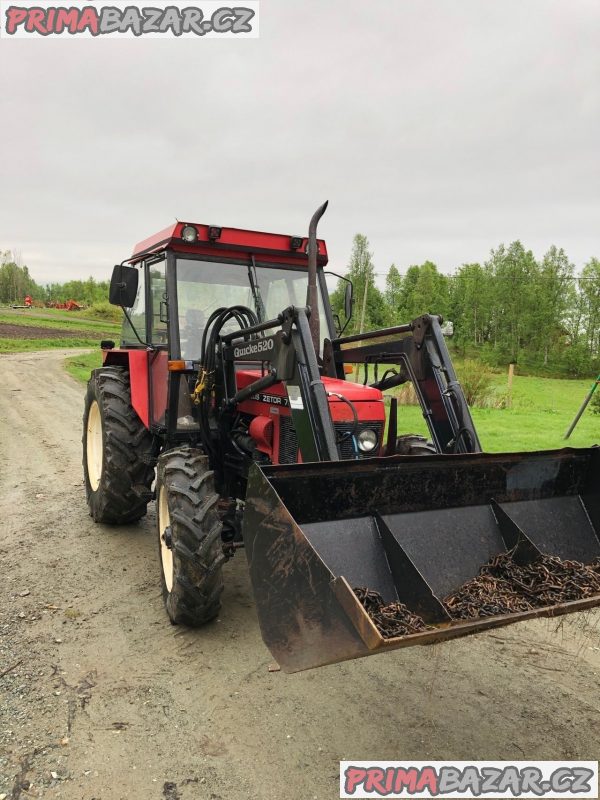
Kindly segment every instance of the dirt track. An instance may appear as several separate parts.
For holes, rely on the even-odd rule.
[[[0,656],[0,697],[0,798],[118,799],[305,800],[337,797],[339,759],[524,759],[599,758],[600,611],[557,621],[539,620],[433,648],[417,648],[292,676],[267,672],[271,658],[261,642],[242,553],[227,568],[222,619],[199,632],[171,627],[166,620],[159,591],[153,507],[143,523],[119,529],[94,525],[87,513],[81,477],[80,434],[83,388],[62,371],[62,359],[70,352],[0,356]]]

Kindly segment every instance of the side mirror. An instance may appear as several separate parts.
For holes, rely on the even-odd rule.
[[[352,317],[353,303],[353,284],[349,281],[345,284],[344,305],[344,311],[346,319],[348,320]]]
[[[130,308],[134,305],[137,294],[139,275],[139,268],[122,265],[116,265],[113,270],[110,286],[109,295],[109,302],[114,305]]]

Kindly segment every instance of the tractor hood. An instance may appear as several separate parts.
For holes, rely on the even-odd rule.
[[[367,386],[349,381],[324,377],[323,382],[327,391],[336,393],[341,395],[352,402],[369,401],[371,402],[383,400],[383,396],[380,390]],[[329,402],[339,402],[338,398],[332,397]]]
[[[349,381],[324,377],[323,383],[327,392],[341,395],[351,402],[383,402],[383,396],[380,390]],[[238,390],[244,388],[261,377],[260,370],[239,370],[236,374],[236,381]],[[277,383],[269,389],[269,395],[281,397],[287,397],[286,389],[282,383]],[[334,396],[329,398],[330,402],[342,402]]]

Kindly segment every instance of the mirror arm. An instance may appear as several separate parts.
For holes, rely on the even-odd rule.
[[[137,331],[125,306],[121,306],[121,308],[127,321],[135,336],[141,344],[151,351],[155,351],[157,350],[156,346],[151,343],[146,342],[142,340]]]

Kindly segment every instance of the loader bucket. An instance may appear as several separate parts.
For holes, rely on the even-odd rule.
[[[442,601],[474,576],[492,558],[511,549],[515,561],[539,558],[540,553],[589,564],[600,558],[600,447],[526,453],[396,456],[355,461],[312,463],[251,469],[249,478],[243,534],[263,640],[284,671],[292,672],[417,644],[428,644],[539,616],[554,616],[600,605],[600,593],[585,598],[514,613],[463,620],[452,619]],[[386,602],[400,601],[427,623],[426,631],[384,639],[352,589],[363,586],[378,592]]]

